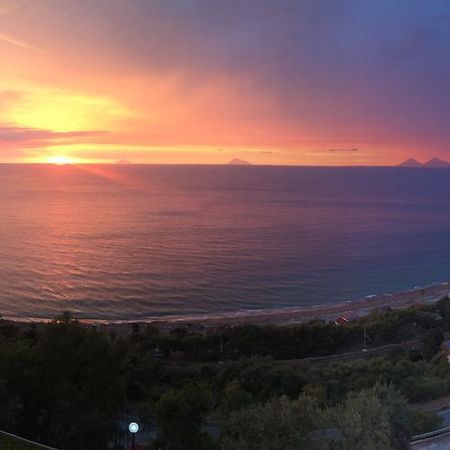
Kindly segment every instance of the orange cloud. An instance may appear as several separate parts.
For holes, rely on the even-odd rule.
[[[253,2],[225,2],[216,8],[205,0],[193,1],[188,8],[182,0],[163,2],[104,0],[77,2],[69,0],[41,0],[34,2],[0,0],[0,59],[9,62],[0,69],[0,122],[22,129],[81,134],[9,143],[8,158],[35,160],[59,152],[88,161],[113,161],[117,159],[136,159],[141,162],[225,162],[232,157],[242,157],[256,163],[285,164],[393,164],[408,156],[431,154],[445,158],[448,139],[448,63],[442,56],[449,41],[441,12],[432,6],[411,8],[410,23],[405,23],[401,8],[391,8],[386,0],[376,9],[367,1],[360,2],[325,0],[319,3],[298,0]],[[357,153],[325,150],[361,148]],[[103,134],[83,135],[90,130],[104,130]],[[391,25],[381,32],[385,20]],[[367,30],[361,37],[355,30]]]

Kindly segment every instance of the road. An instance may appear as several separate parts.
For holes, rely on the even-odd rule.
[[[446,435],[431,439],[425,442],[410,445],[413,450],[450,450],[450,434]]]
[[[449,426],[450,426],[450,408],[448,409],[437,412],[438,416],[439,414],[443,420],[441,425],[441,429],[442,428]]]
[[[428,440],[424,442],[410,445],[413,450],[450,450],[450,432],[448,434],[434,438]],[[442,428],[450,426],[450,408],[437,412],[443,419],[441,426]]]

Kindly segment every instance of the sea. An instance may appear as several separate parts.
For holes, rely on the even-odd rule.
[[[450,279],[450,169],[289,167],[271,166],[118,165],[0,165],[0,314],[4,317],[20,319],[50,319],[66,310],[83,319],[110,321],[128,321],[216,316],[347,301],[371,295],[402,290]]]

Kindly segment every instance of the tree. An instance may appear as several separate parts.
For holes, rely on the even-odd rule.
[[[250,404],[252,399],[251,394],[242,388],[240,384],[237,380],[233,380],[225,386],[223,398],[221,404],[221,410],[225,413],[236,411]]]
[[[337,425],[342,434],[341,449],[354,449],[363,448],[366,450],[390,450],[394,449],[392,442],[391,426],[387,410],[383,406],[379,398],[372,392],[366,390],[356,394],[350,394],[344,405],[336,410],[335,419]]]
[[[429,360],[435,355],[439,352],[442,343],[444,338],[443,330],[439,328],[433,328],[428,330],[423,340],[423,355],[425,359]]]
[[[414,422],[414,433],[417,434],[427,433],[428,432],[439,429],[442,425],[442,417],[435,413],[431,413],[427,411],[417,409],[412,411]]]
[[[317,384],[309,384],[304,387],[303,392],[304,395],[313,399],[319,406],[323,406],[326,404],[327,396],[325,389],[321,386]]]
[[[163,394],[156,406],[156,417],[162,443],[165,450],[189,450],[193,449],[200,450],[208,448],[209,443],[207,437],[201,430],[206,413],[210,410],[211,402],[211,395],[208,389],[203,385],[190,385],[178,390],[172,389]]]
[[[19,370],[11,376],[14,381],[10,386],[26,407],[20,417],[22,434],[34,440],[42,441],[64,450],[100,450],[104,449],[115,430],[118,417],[123,410],[124,398],[124,385],[120,370],[122,357],[105,334],[84,328],[77,322],[66,316],[42,328],[25,363],[25,370]]]
[[[56,316],[54,320],[53,321],[54,323],[63,324],[67,325],[73,322],[76,322],[76,320],[73,315],[72,312],[69,311],[65,311],[60,314],[61,315]]]
[[[414,415],[405,399],[393,385],[381,384],[377,383],[374,387],[365,392],[374,394],[380,401],[387,415],[391,428],[392,443],[395,449],[409,449],[410,438],[414,431],[415,422]]]
[[[285,397],[272,400],[263,405],[257,405],[232,413],[224,423],[221,441],[221,450],[282,450],[305,449],[312,450],[322,448],[323,443],[315,432],[319,428],[322,421],[322,413],[311,398],[301,397],[295,401],[290,401]]]
[[[443,317],[445,326],[447,330],[448,329],[450,325],[450,300],[447,294],[446,296],[442,298],[438,301],[436,303],[436,311]]]

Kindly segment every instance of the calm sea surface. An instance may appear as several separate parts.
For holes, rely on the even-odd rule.
[[[143,319],[168,315],[197,315],[336,302],[389,291],[399,290],[450,278],[450,170],[379,168],[324,168],[205,166],[0,166],[0,314],[20,318],[48,318],[69,309],[82,318],[119,320]]]

